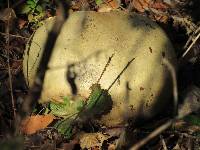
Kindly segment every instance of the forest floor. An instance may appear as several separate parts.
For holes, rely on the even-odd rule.
[[[107,149],[111,150],[116,148],[121,141],[124,145],[126,142],[122,142],[123,135],[127,130],[132,133],[129,148],[136,149],[146,149],[173,150],[200,149],[200,38],[200,0],[122,0],[120,4],[117,0],[71,0],[69,11],[75,11],[86,10],[102,12],[108,12],[118,10],[137,13],[147,17],[156,22],[165,30],[175,49],[179,67],[177,74],[177,80],[179,105],[179,109],[183,106],[182,111],[187,112],[185,116],[180,119],[176,117],[159,116],[155,118],[149,123],[142,124],[138,127],[128,126],[109,128],[93,123],[85,124],[77,130],[79,131],[78,135],[67,138],[58,132],[54,126],[57,120],[50,115],[46,115],[42,114],[44,107],[38,103],[28,119],[29,121],[25,126],[17,124],[18,119],[24,116],[19,113],[23,103],[29,92],[29,90],[24,79],[22,68],[23,54],[27,43],[32,34],[41,24],[42,20],[52,16],[59,15],[58,7],[54,0],[46,0],[42,1],[34,0],[12,0],[8,3],[4,1],[0,0],[0,149],[4,150],[17,149],[57,149],[61,150],[80,149],[82,148],[95,150],[102,149]],[[40,122],[40,126],[32,124],[36,122]],[[81,140],[77,137],[86,136]]]

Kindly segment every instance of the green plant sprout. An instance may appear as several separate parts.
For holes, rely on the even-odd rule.
[[[110,63],[111,60],[114,55],[114,54],[110,57],[109,57],[108,61],[105,67],[104,68],[102,73],[96,83],[93,84],[90,88],[91,92],[89,97],[88,97],[87,101],[83,101],[83,99],[77,100],[72,103],[72,102],[68,100],[68,98],[64,99],[64,102],[60,104],[51,102],[50,107],[51,113],[59,117],[65,118],[65,119],[58,122],[57,123],[54,127],[62,134],[67,138],[69,139],[71,138],[73,134],[73,130],[74,126],[73,125],[77,118],[84,121],[90,119],[101,116],[102,115],[109,112],[112,108],[113,102],[111,96],[108,92],[114,84],[128,67],[132,62],[135,58],[131,59],[124,68],[119,74],[108,88],[109,89],[102,89],[99,83],[100,80],[107,67]]]
[[[56,116],[64,118],[64,119],[57,122],[54,126],[58,131],[60,133],[64,135],[67,139],[71,138],[72,134],[73,127],[72,125],[76,118],[82,119],[83,118],[90,118],[98,116],[106,112],[112,108],[112,100],[110,95],[107,90],[101,89],[101,86],[98,84],[93,84],[91,88],[91,93],[87,101],[83,101],[85,100],[80,98],[79,99],[73,100],[69,100],[69,98],[65,97],[63,103],[58,103],[52,102],[51,101],[49,106],[52,114]]]
[[[19,13],[22,14],[26,14],[28,18],[29,23],[33,23],[38,24],[40,21],[44,16],[44,12],[46,7],[49,6],[50,6],[50,0],[27,0],[25,4],[23,5],[22,6],[20,9]],[[38,26],[40,26],[39,24]]]
[[[95,2],[98,6],[102,4],[103,2],[103,0],[95,0]]]

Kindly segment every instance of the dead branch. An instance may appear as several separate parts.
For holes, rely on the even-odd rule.
[[[168,121],[167,122],[156,129],[152,132],[145,138],[138,142],[134,145],[132,146],[130,150],[137,150],[141,148],[143,146],[148,142],[157,136],[165,130],[171,126],[174,121],[174,119],[172,119]]]
[[[9,4],[9,0],[7,1],[8,7],[6,10],[8,10],[5,13],[6,18],[3,18],[6,20],[4,20],[6,24],[6,42],[7,46],[6,50],[7,60],[8,71],[9,81],[10,92],[12,107],[13,113],[13,117],[15,121],[16,115],[16,111],[14,98],[13,93],[12,77],[10,65],[10,57],[9,53],[10,49],[9,47],[10,47],[10,22],[11,22],[13,18],[12,14],[12,12],[13,14],[12,9],[8,8],[10,7]]]
[[[185,56],[191,49],[196,42],[199,38],[200,36],[200,31],[198,34],[194,39],[193,41],[192,39],[192,42],[186,50],[182,56],[182,58],[185,57]],[[197,31],[199,31],[200,29],[200,27],[198,27]]]
[[[99,83],[102,77],[110,63],[114,55],[114,52],[109,58],[100,76],[98,80],[97,81],[97,85]]]

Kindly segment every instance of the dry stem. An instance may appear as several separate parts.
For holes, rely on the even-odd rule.
[[[200,36],[200,31],[197,36],[195,38],[187,49],[182,56],[182,58],[185,57],[185,56],[191,49],[196,42],[199,38]],[[199,28],[196,30],[199,30],[200,26]]]
[[[14,98],[13,93],[12,78],[12,76],[10,66],[10,58],[9,54],[10,48],[9,49],[10,45],[10,35],[9,31],[10,23],[11,13],[9,13],[9,17],[7,21],[6,20],[7,25],[6,30],[6,37],[7,49],[6,47],[7,62],[8,69],[9,81],[10,93],[12,106],[13,112],[13,117],[15,121],[16,115],[16,111]],[[7,1],[8,5],[8,9],[9,7],[9,0]]]

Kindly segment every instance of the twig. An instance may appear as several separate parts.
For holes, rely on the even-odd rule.
[[[182,58],[186,56],[185,55],[189,52],[192,47],[196,42],[199,38],[200,36],[200,31],[199,33],[195,38],[187,49],[182,56]],[[197,30],[198,30],[198,29],[197,28]]]
[[[12,78],[11,70],[10,65],[10,58],[9,54],[10,48],[9,49],[10,45],[10,35],[9,31],[10,23],[11,13],[9,13],[9,17],[7,21],[6,20],[7,25],[6,30],[6,40],[7,46],[6,50],[7,60],[8,69],[9,81],[10,93],[12,105],[13,113],[13,117],[15,121],[16,118],[16,111],[14,98],[13,93]],[[9,9],[9,0],[7,0],[8,7]]]
[[[162,135],[160,135],[160,138],[162,142],[163,148],[164,150],[168,150],[165,142]]]
[[[200,25],[195,32],[190,36],[185,45],[184,48],[185,50],[187,48],[190,42],[194,40],[193,38],[194,38],[196,34],[200,31]]]
[[[172,119],[168,121],[164,124],[157,128],[152,132],[145,138],[138,142],[136,144],[132,146],[130,150],[137,150],[139,149],[148,142],[154,138],[165,130],[171,126],[174,121],[174,119]]]
[[[111,88],[120,77],[128,67],[132,62],[135,58],[132,58],[123,69],[115,79],[108,88],[107,90],[109,91]]]
[[[196,24],[195,24],[186,16],[181,16],[171,15],[170,17],[176,22],[177,22],[184,27],[185,27],[185,28],[187,32],[187,34],[194,32],[197,28]]]
[[[97,85],[99,83],[102,77],[110,63],[114,55],[114,52],[109,58],[100,76],[98,80],[97,81]]]
[[[17,35],[9,34],[11,37],[22,38],[28,40],[29,38]],[[1,35],[5,35],[6,36],[8,34],[0,32]]]

